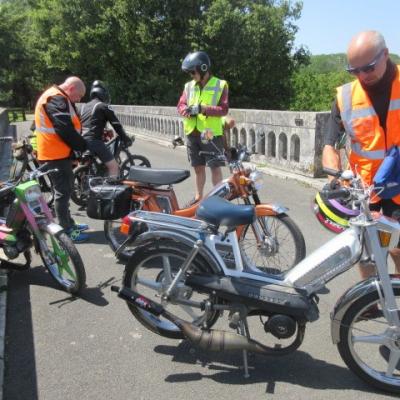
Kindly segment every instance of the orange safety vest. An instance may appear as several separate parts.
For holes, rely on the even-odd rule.
[[[66,114],[70,115],[75,130],[80,133],[81,131],[81,123],[73,105],[66,94],[61,89],[56,86],[53,86],[45,91],[41,96],[38,101],[35,108],[35,122],[37,137],[37,145],[38,159],[42,161],[64,159],[69,157],[71,153],[71,149],[60,137],[55,130],[51,120],[48,116],[44,107],[52,96],[61,96],[66,97],[69,109]]]
[[[354,172],[358,172],[361,176],[366,185],[372,185],[374,177],[385,156],[387,151],[394,146],[400,146],[400,66],[397,66],[396,76],[392,84],[391,95],[386,121],[386,133],[380,125],[379,118],[367,94],[358,80],[349,83],[337,88],[337,101],[345,131],[350,141],[350,154],[349,158],[350,166]],[[400,194],[392,198],[395,203],[400,204]],[[372,203],[380,201],[379,196],[374,196],[370,199]]]

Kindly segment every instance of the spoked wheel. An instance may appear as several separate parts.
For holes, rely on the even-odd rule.
[[[45,175],[39,178],[39,182],[41,190],[42,193],[48,206],[51,207],[54,201],[54,191],[51,180],[50,179],[48,175]]]
[[[150,168],[151,164],[149,160],[145,157],[140,155],[137,155],[133,154],[128,158],[124,160],[120,166],[120,174],[121,178],[126,178],[129,174],[130,167],[134,166],[141,167],[145,167]]]
[[[120,165],[125,161],[131,157],[129,150],[122,148],[115,157],[118,164]]]
[[[43,239],[45,243],[40,244],[39,249],[40,255],[45,266],[54,280],[68,292],[74,294],[79,293],[85,285],[86,279],[86,274],[82,260],[75,246],[67,234],[63,232],[61,232],[55,235],[42,231]]]
[[[136,249],[125,269],[124,282],[125,286],[156,302],[161,304],[161,297],[174,278],[187,256],[191,248],[171,240],[164,240],[149,243]],[[197,292],[184,284],[182,279],[171,294],[167,304],[163,303],[164,307],[171,313],[186,321],[201,326],[212,327],[220,313],[213,311],[207,314],[199,308],[181,304],[180,301],[191,301],[200,302],[208,298],[206,295]],[[183,339],[181,331],[171,322],[163,317],[157,317],[127,302],[131,313],[148,329],[162,336],[177,339]],[[193,261],[187,273],[195,272],[207,274],[216,273],[199,254]]]
[[[42,194],[48,206],[51,207],[54,201],[54,191],[50,176],[49,175],[46,175],[39,177],[38,180]],[[31,172],[35,171],[39,166],[40,166],[36,160],[31,160],[27,162],[27,170]]]
[[[287,214],[272,215],[268,215],[262,210],[257,210],[257,217],[254,223],[245,227],[241,232],[239,238],[239,243],[246,266],[253,268],[257,268],[268,274],[281,274],[289,270],[303,259],[306,255],[306,251],[304,238],[300,230]]]
[[[383,390],[400,394],[400,326],[390,326],[383,312],[377,292],[373,292],[365,295],[352,304],[344,316],[340,329],[340,341],[337,346],[341,356],[349,368],[362,379],[369,384]],[[395,287],[394,291],[398,308],[400,299],[400,289]]]
[[[111,248],[114,252],[120,247],[127,238],[127,236],[120,232],[120,228],[122,221],[121,219],[117,220],[104,220],[104,231],[106,239]],[[127,246],[119,255],[119,259],[127,261],[132,254],[134,248]]]
[[[81,165],[74,169],[73,174],[73,189],[71,194],[71,198],[73,202],[79,206],[86,206],[88,198],[89,190],[89,167],[86,165]]]

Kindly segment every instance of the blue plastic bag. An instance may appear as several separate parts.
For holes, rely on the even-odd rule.
[[[400,154],[398,146],[393,146],[387,153],[374,178],[374,185],[378,194],[380,198],[385,199],[390,199],[399,194],[400,194]],[[381,191],[381,187],[383,190]]]

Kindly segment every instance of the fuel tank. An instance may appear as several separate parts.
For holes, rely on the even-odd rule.
[[[356,229],[349,229],[335,237],[312,253],[288,272],[285,276],[284,283],[288,285],[305,291],[309,294],[313,293],[324,287],[327,282],[348,269],[358,261],[362,251],[362,246],[359,235]]]

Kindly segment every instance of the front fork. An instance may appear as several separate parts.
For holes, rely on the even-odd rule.
[[[382,310],[385,316],[385,317],[392,326],[396,326],[400,328],[399,305],[397,304],[392,285],[390,276],[388,272],[387,258],[383,252],[379,241],[377,229],[375,226],[367,228],[371,231],[369,236],[374,238],[374,240],[370,240],[366,243],[370,253],[374,255],[377,271],[381,285],[381,287],[377,281],[377,289],[382,306],[383,304]]]
[[[251,225],[253,232],[257,242],[258,247],[262,247],[265,243],[266,239],[270,239],[269,247],[272,247],[272,251],[274,252],[277,250],[273,248],[275,248],[277,244],[273,242],[273,238],[266,225],[262,217],[275,216],[285,212],[287,210],[283,207],[278,205],[265,204],[261,204],[257,193],[253,193],[253,195],[256,218],[257,218]],[[238,239],[240,238],[245,227],[246,226],[239,226],[236,230]],[[245,204],[250,205],[252,204],[248,197],[243,199]]]

